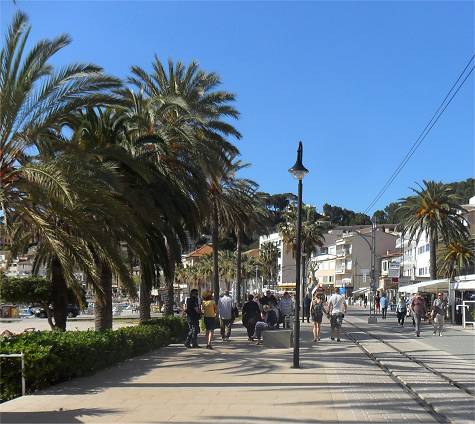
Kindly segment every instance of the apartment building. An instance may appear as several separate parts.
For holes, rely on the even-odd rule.
[[[414,240],[410,241],[408,235],[400,236],[396,242],[396,249],[402,252],[401,257],[401,277],[407,281],[422,281],[430,279],[430,247],[429,236],[425,233],[423,233],[418,241]]]
[[[327,290],[333,287],[342,287],[347,288],[349,296],[355,290],[369,287],[371,264],[371,226],[350,226],[346,227],[338,227],[325,234],[325,244],[315,252],[312,259],[314,271],[313,276],[318,280],[318,284]],[[394,250],[397,238],[392,225],[379,225],[375,233],[375,242],[376,260],[375,267],[376,275],[379,275],[380,267],[379,258],[389,250]]]

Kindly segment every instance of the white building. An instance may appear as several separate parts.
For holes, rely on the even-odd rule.
[[[401,273],[404,280],[415,281],[422,281],[430,278],[430,244],[428,235],[424,232],[418,241],[413,240],[410,243],[408,235],[404,235],[404,241],[400,235],[396,243],[396,248],[402,252],[401,265]]]
[[[278,248],[279,252],[277,264],[277,272],[276,281],[277,285],[295,285],[295,259],[290,248],[285,248],[283,242],[282,238],[279,233],[272,233],[272,234],[261,236],[259,238],[259,249],[261,249],[262,245],[266,243],[272,243]]]

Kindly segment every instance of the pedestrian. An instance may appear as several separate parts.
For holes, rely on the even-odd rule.
[[[256,323],[257,323],[260,318],[261,312],[258,303],[254,301],[254,297],[251,293],[248,296],[248,301],[244,303],[242,310],[242,321],[247,330],[248,338],[249,341],[252,341]]]
[[[211,292],[204,292],[203,297],[202,308],[204,317],[204,321],[206,332],[206,339],[207,343],[206,348],[209,349],[213,349],[211,344],[216,326],[217,307]]]
[[[311,297],[309,293],[307,293],[304,298],[304,306],[303,304],[304,310],[304,320],[306,317],[306,319],[309,324],[310,320],[310,308],[312,301]]]
[[[325,305],[322,298],[321,294],[317,293],[312,302],[311,307],[311,311],[310,311],[313,323],[313,342],[316,342],[320,340],[321,326],[323,316],[325,308]]]
[[[420,338],[421,326],[421,321],[422,317],[426,315],[426,306],[424,298],[418,293],[416,293],[411,302],[411,309],[415,323],[415,328],[416,336]]]
[[[365,294],[363,302],[364,304],[364,308],[367,308],[368,300],[367,294],[366,296]]]
[[[185,344],[186,348],[199,348],[197,340],[197,336],[199,333],[199,321],[201,316],[201,312],[198,297],[198,289],[192,289],[189,296],[186,300],[186,306],[185,310],[189,329]]]
[[[432,309],[432,313],[431,315],[434,322],[434,328],[433,335],[436,335],[438,333],[439,336],[442,336],[444,325],[444,321],[446,312],[447,304],[443,297],[443,293],[438,293],[437,298],[433,300]]]
[[[407,312],[406,316],[411,316],[413,328],[415,329],[415,320],[411,305],[412,305],[412,300],[415,298],[416,294],[417,293],[412,293],[411,296],[411,298],[407,301],[406,306],[407,304]]]
[[[268,305],[264,305],[261,317],[262,320],[257,322],[255,326],[255,331],[254,335],[257,339],[257,344],[261,344],[262,331],[276,328],[278,320],[277,316],[274,310]]]
[[[344,296],[339,293],[339,288],[335,288],[334,294],[329,298],[328,303],[331,327],[331,340],[335,340],[335,336],[338,342],[340,342],[340,332],[344,315],[346,312],[347,308]]]
[[[285,325],[289,326],[289,322],[286,323],[286,317],[290,317],[291,316],[293,311],[293,307],[292,300],[289,293],[285,291],[282,298],[279,302],[278,304],[279,312],[279,323],[281,323],[285,326]]]
[[[220,321],[220,329],[221,337],[222,341],[229,341],[233,319],[233,311],[234,307],[232,299],[229,294],[229,290],[226,290],[223,295],[219,298],[218,303],[218,313]]]
[[[380,306],[382,315],[382,319],[386,319],[387,312],[388,306],[388,300],[385,294],[383,292],[380,298]]]
[[[378,290],[375,296],[374,296],[375,314],[379,312],[380,312],[380,297],[379,292]]]
[[[402,327],[404,326],[404,322],[407,311],[407,306],[405,298],[401,296],[398,303],[396,307],[397,316],[398,320],[398,324]]]

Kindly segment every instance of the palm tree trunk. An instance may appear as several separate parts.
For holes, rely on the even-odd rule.
[[[213,203],[213,211],[212,218],[213,216],[212,229],[212,237],[213,259],[213,282],[214,298],[215,302],[218,302],[220,289],[219,284],[219,277],[218,254],[218,228],[219,224],[217,207]]]
[[[236,248],[237,253],[236,254],[236,279],[237,303],[240,304],[242,299],[241,294],[241,286],[242,282],[241,271],[242,253],[241,238],[241,232],[239,229],[236,234],[237,239]]]
[[[437,262],[436,264],[437,258],[437,238],[438,237],[434,236],[430,238],[430,276],[431,280],[436,280],[437,278]]]
[[[107,264],[103,263],[101,265],[101,271],[100,280],[102,289],[102,293],[96,290],[95,297],[95,331],[103,331],[108,329],[112,329],[112,272],[110,268]]]
[[[139,287],[139,322],[142,323],[150,319],[151,317],[150,304],[151,288],[150,273],[148,273],[144,266],[141,265],[141,275]]]
[[[171,275],[166,279],[167,295],[167,300],[165,310],[165,314],[168,315],[173,315],[174,295],[174,283],[175,269],[176,265],[174,260],[170,260],[170,269]]]
[[[67,312],[68,296],[66,280],[65,280],[61,264],[58,258],[56,256],[52,258],[51,267],[51,279],[53,295],[53,306],[54,330],[66,331]]]

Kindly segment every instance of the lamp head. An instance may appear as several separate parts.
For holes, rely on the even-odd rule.
[[[299,145],[297,153],[297,158],[296,162],[293,166],[293,167],[289,169],[289,171],[296,179],[301,180],[303,179],[305,175],[309,172],[307,168],[305,168],[302,162],[303,150],[302,142],[299,142]]]

